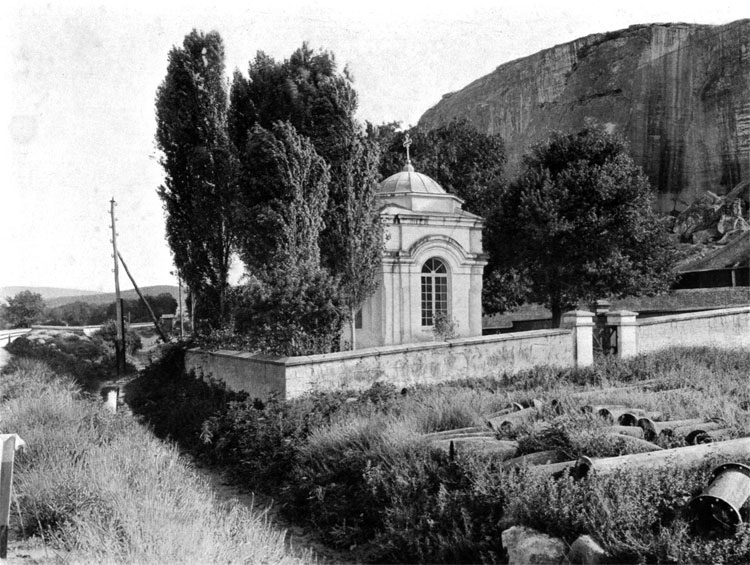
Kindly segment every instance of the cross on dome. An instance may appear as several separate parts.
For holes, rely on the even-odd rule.
[[[411,137],[407,131],[404,137],[403,145],[406,150],[406,154],[407,158],[405,168],[404,166],[403,171],[414,172],[414,169],[411,163],[409,149],[412,143]]]

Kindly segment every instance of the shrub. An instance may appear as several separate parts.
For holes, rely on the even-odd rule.
[[[98,340],[71,332],[52,330],[36,330],[14,340],[6,349],[15,356],[41,360],[48,364],[53,372],[69,376],[87,390],[95,390],[102,381],[114,378],[115,370],[114,358],[106,347]]]
[[[723,540],[708,540],[692,535],[683,514],[686,500],[702,488],[715,461],[693,471],[673,470],[643,474],[629,470],[576,482],[568,476],[556,480],[527,469],[508,471],[491,457],[465,452],[452,461],[444,451],[431,449],[420,436],[433,431],[484,425],[484,416],[513,402],[558,399],[558,408],[542,410],[546,427],[533,422],[513,433],[519,442],[518,454],[556,448],[572,460],[580,456],[610,456],[632,451],[632,447],[607,437],[594,417],[583,414],[572,393],[658,378],[657,388],[682,387],[679,392],[659,394],[627,388],[587,397],[586,403],[621,403],[664,412],[671,419],[721,415],[739,435],[750,435],[750,396],[746,384],[746,367],[750,365],[750,352],[698,349],[667,351],[626,361],[605,360],[585,370],[542,367],[516,374],[402,389],[381,382],[364,391],[318,392],[291,400],[221,400],[200,427],[197,417],[190,421],[191,429],[201,428],[204,454],[233,468],[242,484],[272,492],[290,516],[315,527],[327,542],[338,547],[366,546],[360,556],[370,561],[447,562],[504,562],[500,532],[512,525],[528,525],[571,542],[581,533],[591,534],[620,562],[750,562],[750,534],[745,527]],[[207,412],[194,409],[213,393],[176,380],[189,394],[167,410]],[[155,387],[167,377],[155,375],[144,381]],[[166,429],[182,421],[164,419]],[[165,411],[164,401],[152,408]]]
[[[144,417],[158,437],[172,439],[188,450],[201,451],[202,444],[200,437],[203,422],[213,416],[218,410],[225,410],[229,403],[245,398],[246,394],[229,391],[219,382],[199,377],[192,373],[186,374],[184,370],[184,356],[188,343],[168,344],[161,347],[158,358],[141,371],[138,377],[125,385],[129,404],[133,412]]]
[[[117,321],[108,319],[94,335],[95,338],[104,341],[111,349],[114,355],[115,348],[117,341]],[[125,345],[126,351],[129,355],[133,355],[142,348],[142,344],[140,336],[130,328],[129,324],[126,324],[125,331]]]

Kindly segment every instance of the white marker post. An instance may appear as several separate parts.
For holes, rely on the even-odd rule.
[[[22,450],[26,447],[26,443],[21,437],[16,434],[0,434],[0,452],[2,457],[0,464],[0,559],[6,559],[7,555],[7,549],[12,482],[15,451]]]
[[[103,390],[106,395],[105,405],[108,411],[112,413],[116,413],[119,395],[119,387],[110,387]]]
[[[2,459],[0,465],[0,559],[7,559],[8,536],[11,495],[14,459],[16,443],[16,434],[2,434],[0,437],[0,445],[2,453]]]

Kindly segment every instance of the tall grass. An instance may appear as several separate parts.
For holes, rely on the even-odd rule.
[[[379,562],[504,562],[501,532],[511,525],[527,525],[571,541],[581,533],[592,534],[618,562],[719,562],[737,565],[750,562],[750,529],[743,527],[725,538],[705,539],[693,535],[683,514],[686,501],[701,490],[715,461],[706,461],[697,469],[644,473],[629,469],[604,477],[554,479],[527,469],[507,471],[492,457],[462,452],[454,461],[443,451],[431,448],[423,433],[485,424],[484,416],[511,403],[537,399],[547,403],[536,418],[508,435],[519,441],[518,454],[556,448],[572,459],[584,455],[600,457],[633,452],[633,446],[608,437],[597,419],[580,411],[582,403],[622,404],[662,413],[664,419],[723,417],[735,438],[750,435],[750,389],[747,385],[750,352],[695,348],[669,350],[624,361],[604,359],[587,369],[536,368],[522,373],[412,388],[403,392],[381,383],[366,391],[320,392],[286,402],[275,398],[263,403],[250,400],[213,404],[214,415],[183,434],[204,437],[203,453],[232,466],[242,483],[274,490],[290,516],[317,529],[327,542],[338,547],[366,546],[366,559]],[[205,405],[205,393],[199,398],[181,397],[178,403],[165,407],[168,412],[181,412]],[[174,386],[189,391],[195,385],[174,380]],[[651,389],[625,387],[649,380]],[[586,391],[585,401],[574,395]]]
[[[230,562],[301,563],[310,561],[311,555],[296,556],[285,546],[284,533],[269,527],[262,512],[251,511],[237,503],[220,504],[208,484],[193,471],[174,446],[161,442],[129,416],[109,413],[99,404],[82,398],[77,388],[67,380],[59,378],[41,362],[15,359],[0,377],[2,392],[0,423],[4,432],[16,432],[28,442],[27,451],[17,456],[14,490],[20,513],[14,513],[12,528],[15,536],[39,536],[68,562],[83,563],[226,563]]]

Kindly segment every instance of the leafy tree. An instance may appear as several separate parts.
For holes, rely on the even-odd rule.
[[[504,145],[500,136],[480,133],[466,120],[454,120],[447,124],[431,130],[426,130],[418,126],[404,132],[394,132],[394,124],[387,124],[370,130],[385,146],[380,167],[381,176],[387,177],[403,168],[404,160],[403,138],[408,133],[412,141],[410,149],[411,159],[416,171],[427,175],[436,180],[445,190],[458,196],[465,201],[465,210],[483,216],[496,205],[504,184],[503,171],[506,159]]]
[[[242,241],[243,258],[254,274],[269,261],[282,235],[273,227],[280,222],[285,211],[268,205],[268,201],[279,202],[275,197],[278,188],[268,165],[269,153],[257,153],[258,127],[269,131],[277,121],[285,121],[299,134],[309,139],[315,151],[328,167],[329,177],[327,202],[318,209],[322,223],[317,240],[321,266],[330,273],[333,284],[350,317],[375,288],[375,270],[379,264],[382,239],[374,197],[374,183],[377,173],[377,149],[354,119],[358,100],[348,73],[338,74],[334,54],[324,51],[313,51],[304,43],[289,59],[279,63],[260,51],[251,63],[247,80],[239,73],[235,73],[230,95],[229,132],[235,147],[239,148],[242,165],[243,205],[239,207],[238,223]]]
[[[333,52],[313,50],[305,43],[285,61],[279,62],[260,51],[250,64],[247,79],[239,72],[235,73],[230,94],[229,129],[231,139],[240,152],[244,168],[251,169],[253,164],[247,162],[248,154],[244,150],[255,124],[270,130],[277,121],[288,121],[298,133],[309,138],[318,153],[330,167],[330,190],[326,208],[321,210],[325,227],[321,234],[320,245],[323,265],[337,277],[338,237],[330,232],[342,220],[352,188],[346,184],[347,170],[351,165],[350,148],[363,141],[364,134],[354,118],[357,105],[357,96],[347,71],[340,75]]]
[[[329,167],[308,139],[298,134],[289,122],[276,122],[270,131],[256,124],[248,137],[240,192],[237,204],[238,247],[240,255],[255,277],[240,293],[236,315],[237,330],[255,335],[258,346],[266,351],[279,354],[306,354],[331,350],[341,327],[341,314],[336,293],[337,284],[320,265],[319,237],[323,227],[322,211],[328,202]]]
[[[156,109],[157,119],[156,143],[162,152],[161,164],[165,172],[165,183],[158,189],[165,208],[167,237],[180,275],[186,282],[199,310],[200,317],[215,323],[224,318],[230,256],[234,238],[230,222],[235,192],[237,161],[228,135],[227,122],[228,102],[224,74],[224,46],[218,32],[203,33],[194,30],[184,38],[182,47],[174,47],[170,52],[166,78],[157,91]]]
[[[112,303],[112,310],[113,314],[108,315],[108,306],[105,304],[93,304],[83,301],[77,301],[66,304],[50,309],[49,313],[49,317],[61,323],[71,325],[94,325],[103,323],[109,317],[114,317],[114,303]]]
[[[256,273],[285,264],[309,263],[318,264],[320,257],[318,239],[323,227],[322,211],[326,207],[330,177],[327,164],[318,154],[310,141],[297,133],[289,122],[277,122],[268,130],[256,124],[249,137],[245,154],[241,186],[237,197],[235,222],[238,227],[238,250],[245,263]]]
[[[147,307],[140,298],[123,300],[123,315],[130,323],[151,322],[152,319]],[[175,314],[177,307],[177,300],[169,293],[162,293],[156,296],[148,295],[144,296],[157,318],[164,314]],[[114,319],[116,316],[116,302],[111,302],[107,308],[107,318]]]
[[[110,319],[103,323],[100,329],[94,333],[94,338],[99,339],[108,344],[114,354],[117,347],[117,321]],[[142,342],[140,336],[131,328],[129,324],[126,324],[125,333],[125,348],[128,354],[133,355],[142,348]]]
[[[337,273],[340,278],[341,297],[350,326],[351,348],[356,349],[355,315],[365,301],[376,289],[378,283],[376,275],[380,268],[383,249],[383,229],[376,200],[377,184],[377,167],[380,157],[377,145],[370,141],[354,136],[347,152],[347,157],[340,170],[339,182],[331,188],[343,190],[337,206],[329,216],[336,218],[327,233],[327,246],[338,251],[329,255],[329,264],[332,272]]]
[[[575,307],[579,301],[591,301],[604,296],[620,296],[657,293],[668,289],[673,279],[674,250],[652,207],[652,193],[646,177],[627,154],[624,141],[594,125],[589,125],[576,134],[555,133],[547,141],[536,146],[524,157],[522,173],[504,194],[501,203],[488,224],[488,249],[491,259],[489,275],[526,288],[525,297],[551,307],[554,325],[558,327],[563,310]],[[485,304],[492,308],[492,297]]]
[[[357,97],[347,70],[342,74],[338,73],[335,58],[332,52],[312,50],[306,42],[296,50],[289,59],[279,63],[264,53],[259,51],[249,66],[247,80],[239,72],[235,72],[230,97],[229,130],[233,143],[240,149],[244,147],[249,132],[256,123],[269,130],[276,121],[288,121],[301,134],[311,139],[318,153],[330,164],[342,156],[343,149],[341,144],[352,130],[357,103]]]
[[[39,320],[45,311],[45,303],[41,294],[32,292],[28,290],[18,292],[14,297],[6,297],[7,304],[2,306],[2,317],[10,328],[26,328]]]
[[[267,271],[261,279],[253,279],[248,283],[235,289],[235,328],[238,334],[244,337],[243,347],[274,355],[306,355],[329,352],[336,349],[343,320],[343,312],[337,287],[327,272],[313,263],[289,264],[286,269],[279,268]]]

